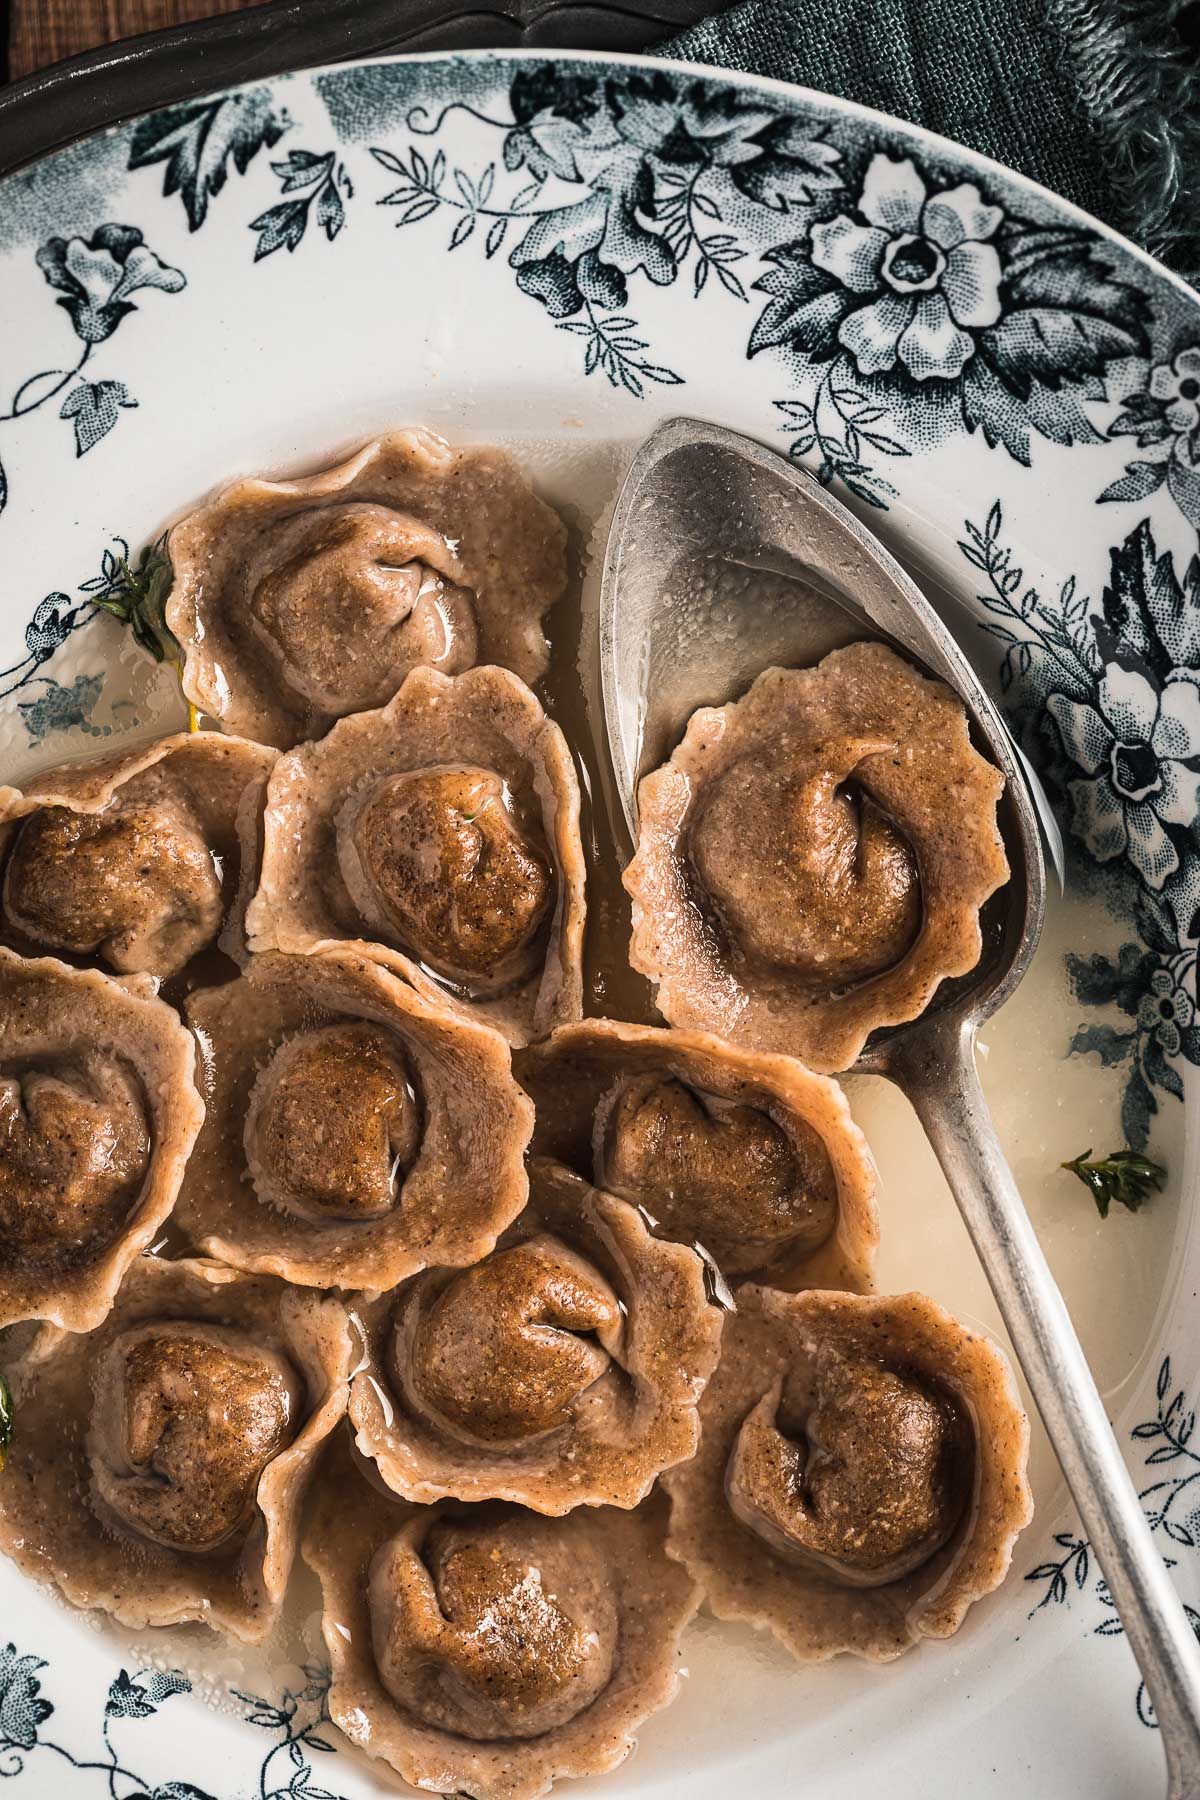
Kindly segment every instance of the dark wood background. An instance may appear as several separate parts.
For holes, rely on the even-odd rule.
[[[5,24],[6,63],[0,63],[0,77],[12,80],[60,59],[121,38],[214,15],[239,10],[245,0],[0,0],[0,18]]]

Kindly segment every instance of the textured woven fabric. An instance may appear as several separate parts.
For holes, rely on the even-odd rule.
[[[1125,232],[1195,280],[1198,265],[1195,202],[1200,186],[1200,89],[1196,77],[1195,10],[1174,0],[925,0],[748,0],[660,46],[661,54],[772,76],[838,95],[930,128],[1023,172]]]

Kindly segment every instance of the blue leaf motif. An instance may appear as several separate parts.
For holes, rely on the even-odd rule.
[[[249,228],[259,233],[253,260],[259,261],[282,248],[292,252],[302,240],[306,229],[308,213],[308,200],[294,199],[278,203],[252,220]]]
[[[1135,462],[1128,466],[1125,474],[1107,486],[1098,497],[1100,502],[1136,501],[1147,498],[1161,487],[1167,476],[1167,462]]]
[[[1169,1355],[1159,1364],[1155,1385],[1155,1416],[1141,1421],[1132,1428],[1133,1440],[1143,1443],[1166,1439],[1144,1457],[1147,1465],[1182,1465],[1175,1472],[1159,1478],[1141,1490],[1139,1497],[1150,1529],[1184,1551],[1195,1551],[1200,1541],[1200,1505],[1183,1520],[1171,1517],[1171,1510],[1181,1495],[1187,1494],[1200,1474],[1200,1456],[1186,1448],[1195,1424],[1183,1388],[1172,1393],[1172,1367]],[[1076,1591],[1084,1590],[1090,1567],[1090,1544],[1067,1530],[1054,1534],[1054,1542],[1063,1552],[1062,1560],[1039,1563],[1024,1579],[1045,1585],[1042,1597],[1029,1613],[1030,1619],[1048,1606],[1064,1601],[1068,1575],[1074,1573]],[[1106,1582],[1101,1577],[1095,1583],[1095,1598],[1107,1613],[1092,1628],[1093,1635],[1115,1638],[1125,1633]],[[1145,1725],[1156,1726],[1141,1686],[1136,1701],[1138,1716]],[[1200,1640],[1200,1611],[1184,1605],[1190,1624]],[[1164,1566],[1170,1569],[1176,1566],[1180,1558],[1163,1554]]]
[[[294,195],[267,209],[252,220],[249,227],[258,234],[254,257],[256,263],[284,248],[291,254],[303,240],[311,214],[329,242],[334,241],[346,222],[343,194],[348,200],[353,194],[353,185],[333,150],[322,154],[294,148],[285,159],[270,166],[281,182],[284,195]]]
[[[178,1670],[159,1671],[150,1669],[139,1678],[150,1701],[157,1705],[174,1696],[191,1692],[192,1686],[191,1680]]]
[[[1097,1006],[1113,1003],[1131,1017],[1137,1014],[1156,965],[1156,958],[1137,944],[1126,943],[1119,951],[1115,962],[1097,953],[1085,958],[1069,952],[1065,960],[1068,977],[1073,994],[1085,1006]]]
[[[1000,321],[980,334],[981,353],[1009,389],[1027,401],[1036,382],[1051,388],[1103,374],[1109,363],[1145,350],[1148,301],[1137,289],[1113,277],[1098,253],[1099,243],[1088,230],[1029,229],[1017,223],[1000,227],[1001,256],[1007,278],[1007,304]]]
[[[1151,1118],[1158,1113],[1158,1104],[1151,1090],[1140,1071],[1135,1070],[1125,1087],[1121,1107],[1121,1123],[1127,1144],[1134,1150],[1144,1150],[1149,1140]]]
[[[235,1698],[241,1700],[247,1708],[246,1715],[248,1722],[265,1729],[276,1730],[287,1729],[294,1713],[294,1708],[290,1711],[263,1698],[238,1690],[231,1690]]]
[[[345,222],[345,211],[342,199],[335,185],[331,182],[327,182],[320,191],[316,207],[316,217],[318,225],[324,230],[328,241],[332,242],[340,232]]]
[[[1182,1077],[1178,1071],[1167,1059],[1163,1049],[1157,1042],[1151,1042],[1145,1053],[1145,1067],[1147,1075],[1154,1085],[1182,1101],[1184,1097],[1184,1087]]]
[[[113,429],[122,409],[136,408],[138,404],[130,395],[123,383],[113,380],[104,380],[97,382],[82,382],[68,393],[60,410],[60,417],[73,421],[77,456],[82,457]]]
[[[332,153],[321,155],[303,149],[293,148],[282,161],[271,163],[272,170],[280,179],[285,193],[310,185],[329,169],[333,159]]]
[[[125,1669],[121,1669],[109,1688],[105,1709],[107,1717],[142,1718],[153,1716],[157,1709],[149,1700],[143,1688],[132,1680]]]
[[[18,710],[27,731],[35,740],[41,740],[53,731],[65,731],[80,727],[91,736],[110,736],[111,727],[92,725],[91,716],[103,688],[104,674],[80,674],[69,687],[50,679],[46,681],[45,690],[37,700],[18,702]]]
[[[1077,1029],[1068,1047],[1071,1054],[1096,1053],[1100,1058],[1103,1067],[1117,1066],[1130,1059],[1136,1046],[1136,1032],[1120,1032],[1107,1025],[1090,1024]]]
[[[147,116],[135,126],[131,140],[129,163],[131,171],[161,162],[166,164],[162,189],[165,195],[180,194],[192,232],[200,228],[207,216],[210,201],[222,191],[228,177],[230,161],[241,175],[263,147],[273,147],[288,126],[287,115],[275,109],[270,89],[263,86],[238,90],[216,99],[178,105]]]

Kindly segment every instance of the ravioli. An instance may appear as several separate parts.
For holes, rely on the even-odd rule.
[[[697,1592],[684,1570],[664,1555],[665,1503],[657,1495],[633,1510],[582,1508],[552,1519],[506,1504],[413,1506],[390,1499],[364,1480],[339,1444],[323,1468],[302,1551],[322,1581],[324,1638],[332,1665],[329,1714],[348,1738],[415,1786],[491,1800],[538,1800],[558,1777],[598,1773],[614,1768],[630,1753],[638,1725],[673,1699],[679,1684],[679,1637],[696,1604]]]
[[[277,1275],[305,1286],[386,1290],[432,1261],[458,1266],[481,1258],[521,1210],[529,1191],[522,1158],[531,1128],[531,1106],[512,1078],[508,1047],[496,1032],[432,1004],[358,948],[348,944],[303,957],[258,953],[236,981],[192,995],[186,1009],[203,1050],[209,1113],[186,1173],[178,1214],[180,1224],[207,1253],[240,1268]]]
[[[506,1499],[554,1516],[581,1505],[633,1507],[644,1498],[661,1470],[692,1455],[699,1438],[697,1403],[718,1356],[722,1311],[708,1300],[703,1263],[690,1249],[655,1239],[636,1208],[592,1188],[558,1165],[534,1160],[530,1204],[488,1257],[463,1270],[431,1268],[380,1301],[367,1320],[367,1354],[352,1383],[349,1415],[358,1448],[394,1492],[413,1501]]]
[[[639,788],[639,847],[624,876],[633,912],[632,964],[656,984],[658,1007],[673,1026],[714,1031],[742,1047],[792,1053],[823,1073],[849,1069],[873,1030],[919,1017],[943,980],[970,972],[981,954],[980,908],[1009,876],[996,814],[1004,778],[971,745],[965,710],[947,686],[924,676],[882,643],[859,643],[831,653],[815,669],[768,669],[739,702],[696,712],[670,762],[646,777]]]
[[[737,1313],[725,1321],[721,1361],[701,1403],[702,1438],[696,1458],[663,1476],[672,1504],[669,1549],[701,1584],[714,1614],[766,1628],[803,1662],[849,1652],[874,1661],[890,1661],[924,1637],[950,1637],[971,1605],[1002,1582],[1018,1535],[1033,1514],[1026,1472],[1029,1430],[1008,1364],[1000,1351],[921,1294],[870,1297],[815,1291],[788,1296],[762,1286],[739,1289]]]
[[[642,1209],[658,1234],[703,1247],[732,1281],[756,1275],[774,1285],[870,1288],[878,1235],[874,1165],[837,1083],[812,1073],[793,1058],[739,1049],[710,1034],[591,1019],[560,1027],[545,1041],[517,1054],[516,1074],[536,1103],[533,1151],[559,1160]]]
[[[244,910],[256,884],[263,797],[276,753],[257,744],[206,732],[177,734],[117,755],[71,763],[38,776],[21,791],[0,787],[0,940],[25,954],[50,952],[121,973],[145,973],[161,980],[181,974],[196,958],[217,947],[237,961],[245,958]]]
[[[175,1204],[188,1155],[204,1116],[194,1079],[194,1051],[190,1036],[143,975],[121,981],[50,958],[24,959],[0,947],[0,1327],[27,1319],[47,1320],[71,1331],[88,1331],[104,1319],[124,1274],[154,1238]]]
[[[566,741],[530,690],[505,669],[481,667],[452,678],[430,669],[416,669],[385,708],[342,720],[322,739],[280,758],[268,790],[261,883],[246,915],[252,949],[307,952],[333,940],[357,939],[428,997],[493,1025],[518,1044],[581,1012],[585,869],[579,827],[579,790]]]
[[[566,587],[565,531],[555,512],[534,495],[511,457],[492,448],[453,448],[430,432],[414,428],[374,439],[331,468],[294,480],[243,479],[174,525],[167,545],[174,575],[165,620],[183,648],[183,688],[189,699],[224,728],[281,748],[324,734],[336,719],[385,704],[413,668],[424,665],[452,675],[479,663],[500,663],[530,682],[544,673],[549,658],[542,620]]]
[[[53,1581],[74,1605],[103,1610],[133,1629],[199,1619],[250,1643],[263,1640],[279,1612],[294,1557],[302,1501],[318,1449],[344,1413],[351,1346],[348,1316],[342,1302],[199,1260],[170,1262],[147,1256],[130,1268],[109,1318],[90,1335],[70,1335],[47,1325],[9,1372],[20,1420],[0,1489],[0,1547],[35,1579]]]

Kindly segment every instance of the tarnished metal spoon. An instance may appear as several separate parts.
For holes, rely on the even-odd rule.
[[[1007,778],[999,819],[1013,873],[984,911],[984,953],[971,975],[943,983],[920,1019],[874,1034],[854,1067],[893,1079],[910,1099],[938,1156],[990,1283],[1153,1702],[1167,1763],[1169,1800],[1200,1800],[1200,1650],[1155,1544],[1067,1310],[1054,1281],[991,1123],[974,1065],[976,1030],[1015,989],[1034,954],[1043,919],[1045,877],[1037,814],[1009,732],[955,640],[898,563],[846,508],[784,459],[732,430],[679,418],[661,425],[639,450],[619,497],[605,557],[600,604],[600,656],[607,731],[616,784],[631,832],[636,836],[636,790],[639,777],[667,759],[696,707],[727,703],[769,666],[811,666],[831,649],[867,636],[888,639],[955,690],[969,713],[978,742]]]

